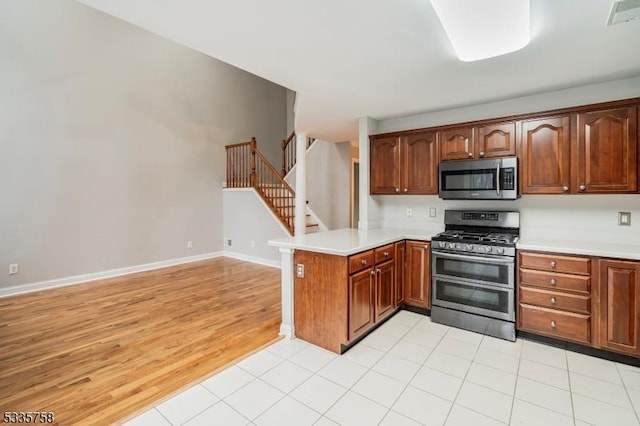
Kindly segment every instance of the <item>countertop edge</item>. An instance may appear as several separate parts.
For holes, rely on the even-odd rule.
[[[600,248],[596,249],[572,246],[569,245],[563,246],[552,244],[547,245],[543,243],[528,243],[517,243],[516,248],[518,250],[527,250],[565,254],[580,255],[608,258],[613,258],[629,260],[640,260],[640,252],[635,252],[635,253],[626,251],[601,249]]]

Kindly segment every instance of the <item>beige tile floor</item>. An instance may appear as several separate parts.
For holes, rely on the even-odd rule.
[[[183,392],[126,423],[126,425],[252,425],[265,426],[340,425],[344,426],[467,425],[604,425],[609,426],[640,425],[640,369],[520,339],[513,343],[433,323],[428,317],[402,310],[343,356],[339,356],[299,340],[282,340]]]

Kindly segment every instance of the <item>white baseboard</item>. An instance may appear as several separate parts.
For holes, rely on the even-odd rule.
[[[272,267],[280,269],[281,267],[281,262],[247,255],[239,253],[228,251],[224,251],[223,256],[254,263]]]
[[[16,286],[0,289],[0,298],[21,294],[45,290],[89,282],[97,280],[115,277],[133,273],[141,272],[203,260],[224,256],[223,252],[212,252],[193,256],[178,258],[138,265],[99,272],[80,275]]]

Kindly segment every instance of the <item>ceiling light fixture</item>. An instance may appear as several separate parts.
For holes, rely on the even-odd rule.
[[[470,62],[497,56],[516,51],[526,46],[530,40],[530,0],[430,0],[460,61]]]

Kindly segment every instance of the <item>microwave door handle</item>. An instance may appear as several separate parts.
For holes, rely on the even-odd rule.
[[[500,195],[501,191],[500,186],[500,176],[501,164],[501,160],[498,160],[496,170],[496,191],[497,195]]]

